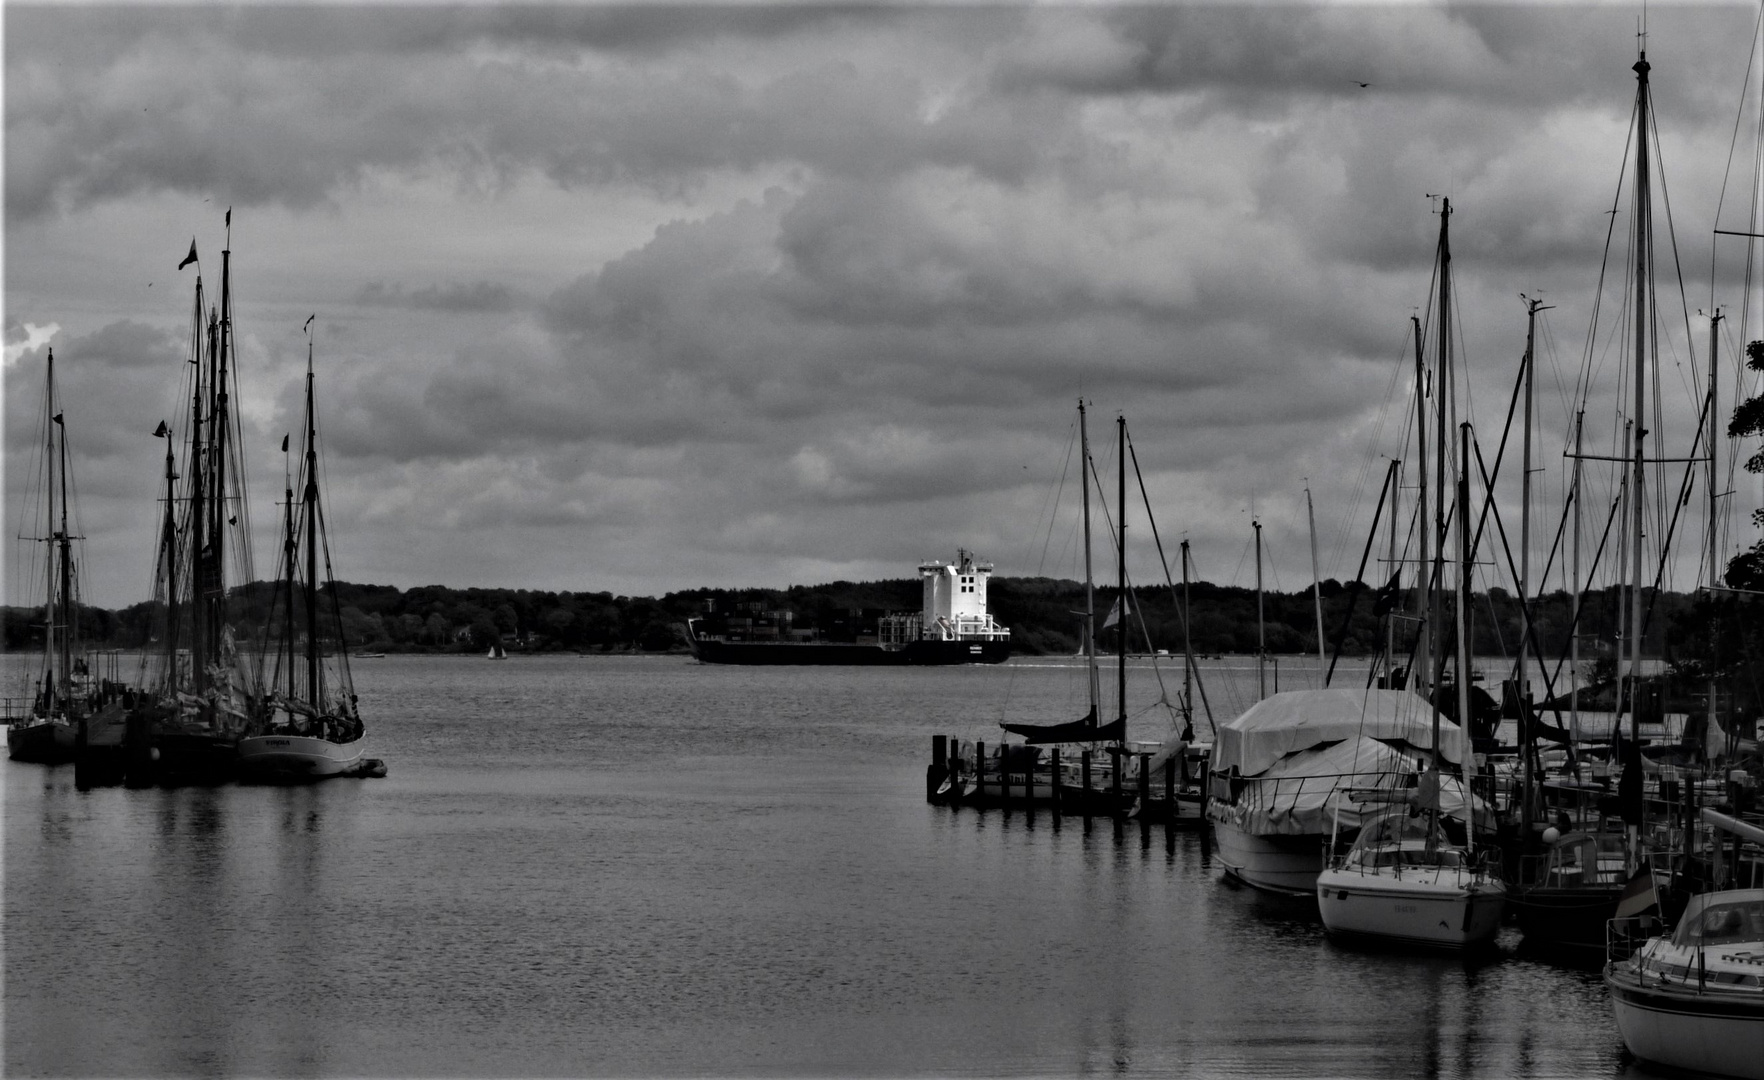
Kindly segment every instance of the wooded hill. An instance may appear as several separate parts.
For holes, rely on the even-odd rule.
[[[794,626],[824,625],[852,613],[917,612],[923,595],[918,578],[864,582],[839,582],[782,589],[689,589],[654,598],[599,593],[424,586],[413,588],[338,583],[342,630],[351,649],[391,652],[471,652],[500,640],[510,651],[684,651],[683,623],[713,605],[723,611],[744,605],[793,613]],[[1072,654],[1080,649],[1084,589],[1079,582],[1036,577],[994,577],[989,584],[990,611],[1009,629],[1017,654]],[[1255,653],[1258,641],[1258,604],[1254,589],[1198,583],[1191,586],[1193,648],[1200,653]],[[1365,655],[1378,647],[1380,590],[1328,580],[1322,584],[1325,637],[1346,656]],[[1266,649],[1275,654],[1314,653],[1317,634],[1312,592],[1266,593],[1262,601]],[[1169,587],[1135,589],[1130,651],[1182,650],[1184,642],[1177,603]],[[1472,618],[1475,653],[1482,656],[1513,655],[1518,648],[1521,620],[1514,598],[1499,588],[1475,597]],[[140,649],[149,644],[155,605],[144,602],[115,612],[86,606],[78,613],[85,638],[93,647]],[[1644,651],[1657,657],[1694,644],[1686,631],[1666,632],[1675,615],[1689,614],[1690,597],[1665,592],[1652,599]],[[1587,595],[1579,629],[1584,659],[1610,651],[1619,599],[1615,588]],[[1559,591],[1540,598],[1533,611],[1540,648],[1546,656],[1565,655],[1572,621],[1572,597]],[[256,640],[268,618],[272,586],[260,582],[234,590],[233,617],[240,641]],[[3,608],[5,648],[18,651],[42,642],[42,609]],[[1415,623],[1412,595],[1382,597],[1395,611],[1399,653],[1406,653]],[[1099,626],[1114,600],[1113,588],[1095,590]],[[1115,649],[1114,629],[1099,634],[1099,648]]]

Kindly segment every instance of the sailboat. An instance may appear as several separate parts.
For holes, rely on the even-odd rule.
[[[1641,646],[1645,621],[1644,594],[1654,583],[1643,562],[1643,537],[1658,536],[1662,545],[1670,542],[1669,528],[1646,529],[1644,519],[1649,499],[1648,464],[1659,464],[1663,437],[1640,420],[1655,415],[1645,393],[1655,380],[1658,325],[1649,325],[1655,315],[1651,170],[1657,159],[1649,81],[1651,67],[1643,51],[1633,66],[1637,81],[1631,198],[1630,264],[1624,276],[1633,310],[1633,402],[1625,448],[1619,505],[1627,507],[1624,524],[1628,566],[1624,567],[1626,610],[1622,615],[1626,672],[1619,679],[1613,733],[1615,758],[1624,764],[1617,791],[1617,821],[1608,821],[1602,811],[1583,827],[1550,827],[1531,820],[1529,794],[1521,840],[1533,854],[1521,863],[1529,872],[1509,897],[1527,944],[1547,949],[1592,950],[1606,947],[1606,923],[1614,915],[1626,886],[1644,864],[1642,829],[1644,814],[1639,693],[1642,685]],[[1575,489],[1578,493],[1581,456],[1577,444]],[[1571,785],[1542,781],[1546,789],[1563,790]],[[1628,713],[1628,732],[1622,730],[1623,713]]]
[[[1329,934],[1457,949],[1488,942],[1499,928],[1506,901],[1506,888],[1489,860],[1475,858],[1474,800],[1459,798],[1464,824],[1462,843],[1451,838],[1443,827],[1441,799],[1444,777],[1436,754],[1413,792],[1388,788],[1373,793],[1385,801],[1385,810],[1362,827],[1348,853],[1318,875],[1316,885],[1320,916]],[[1471,557],[1468,480],[1462,467],[1459,474],[1456,526],[1460,542],[1457,581],[1456,687],[1460,716],[1468,716],[1469,642],[1467,619]],[[1460,466],[1468,465],[1469,424],[1462,424]],[[1439,745],[1442,720],[1437,708],[1432,711],[1433,743]],[[1337,795],[1337,806],[1356,795],[1350,791]]]
[[[1265,891],[1321,897],[1326,841],[1331,851],[1344,831],[1351,837],[1379,817],[1380,803],[1350,797],[1367,791],[1386,797],[1424,776],[1430,777],[1430,808],[1437,814],[1460,817],[1475,829],[1474,801],[1458,776],[1445,773],[1442,763],[1461,770],[1471,759],[1468,734],[1458,723],[1441,717],[1435,702],[1410,689],[1378,688],[1326,688],[1274,692],[1219,729],[1210,767],[1207,815],[1213,831],[1215,856],[1231,878]],[[1449,203],[1443,203],[1440,248],[1441,362],[1448,339]],[[1419,522],[1422,565],[1427,563],[1425,408],[1416,409],[1423,463]],[[1432,613],[1423,619],[1431,629],[1442,622],[1437,590],[1419,590],[1418,599],[1432,600]],[[1407,837],[1375,830],[1366,843],[1407,842]],[[1349,857],[1368,868],[1383,848]],[[1417,321],[1417,389],[1425,386]],[[1419,657],[1410,670],[1431,667]],[[1341,899],[1339,885],[1330,896]]]
[[[78,621],[78,575],[73,554],[74,541],[70,519],[68,452],[64,417],[55,382],[53,349],[48,350],[37,468],[33,472],[35,483],[19,518],[37,535],[22,538],[39,542],[44,557],[33,561],[40,575],[34,575],[42,589],[43,649],[27,704],[18,714],[7,716],[7,748],[11,760],[57,765],[74,760],[82,722],[105,703],[115,688],[94,679],[80,645]]]
[[[281,575],[265,631],[271,635],[275,665],[269,681],[265,715],[259,727],[238,741],[238,758],[242,778],[256,780],[314,780],[347,774],[361,765],[363,725],[357,709],[329,561],[318,483],[317,432],[311,347],[309,340],[301,471],[301,501],[294,502],[294,478],[287,479]],[[321,550],[329,601],[331,648],[326,650],[319,579]]]
[[[499,640],[490,646],[487,652],[487,658],[492,659],[505,659],[507,655],[505,650]]]
[[[1009,801],[1013,781],[1029,793],[1030,798],[1052,799],[1067,786],[1053,770],[1040,764],[1041,747],[1067,744],[1108,745],[1115,755],[1117,780],[1120,752],[1125,730],[1125,715],[1107,723],[1099,723],[1100,682],[1095,643],[1094,580],[1092,566],[1090,496],[1090,456],[1085,402],[1079,401],[1080,456],[1085,572],[1085,603],[1083,631],[1083,653],[1087,669],[1088,713],[1077,720],[1054,724],[1000,723],[1001,729],[1024,738],[1022,745],[999,745],[997,770],[989,777],[984,769],[979,770],[977,791],[984,798]],[[1109,813],[1120,812],[1118,782],[1113,796],[1106,782],[1100,791],[1087,794],[1100,802],[1096,808]],[[1081,783],[1066,799],[1081,798],[1089,784]]]
[[[236,641],[228,582],[252,580],[249,523],[237,416],[232,404],[237,392],[230,271],[230,209],[227,215],[229,245],[223,250],[219,306],[208,308],[194,242],[184,264],[198,262],[188,364],[184,365],[189,405],[180,439],[175,426],[162,422],[154,436],[165,439],[164,502],[155,568],[153,646],[142,654],[137,702],[128,715],[125,751],[128,784],[225,781],[236,775],[238,739],[252,723],[261,698],[258,667]],[[181,467],[175,451],[184,450]]]

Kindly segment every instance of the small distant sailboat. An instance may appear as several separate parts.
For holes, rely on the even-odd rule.
[[[267,632],[281,636],[275,651],[277,669],[270,679],[262,728],[240,739],[238,746],[240,774],[245,779],[292,781],[316,780],[350,773],[361,766],[363,725],[358,713],[330,572],[318,491],[314,380],[309,342],[301,502],[295,504],[292,477],[288,482],[282,573]],[[332,626],[328,635],[321,626],[320,548],[327,552],[324,576],[330,584]],[[327,651],[326,636],[335,639]]]
[[[487,658],[492,659],[505,659],[507,655],[505,649],[499,641],[490,646],[487,654]]]

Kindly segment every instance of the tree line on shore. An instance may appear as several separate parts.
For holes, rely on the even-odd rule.
[[[421,586],[413,588],[336,583],[335,606],[344,639],[351,650],[395,652],[481,652],[498,641],[511,651],[550,652],[680,651],[686,649],[685,622],[710,610],[791,611],[795,626],[829,625],[840,616],[918,611],[923,591],[917,578],[768,589],[689,589],[654,598],[583,592]],[[1317,619],[1312,590],[1284,593],[1198,583],[1191,585],[1187,640],[1199,654],[1238,653],[1309,654],[1317,652]],[[1038,577],[994,577],[989,584],[989,610],[1011,633],[1015,654],[1073,654],[1081,650],[1084,586],[1076,581]],[[1384,613],[1390,612],[1399,662],[1412,645],[1416,621],[1413,595],[1332,580],[1320,584],[1325,642],[1330,653],[1362,657],[1383,647]],[[1572,627],[1581,637],[1583,659],[1611,651],[1622,598],[1613,588],[1585,595],[1578,627],[1574,627],[1573,598],[1565,592],[1546,594],[1532,604],[1537,647],[1544,657],[1566,656]],[[1128,649],[1136,652],[1185,648],[1180,599],[1170,588],[1131,589]],[[158,611],[153,601],[113,611],[87,606],[78,611],[83,639],[92,647],[138,650],[150,646]],[[1474,652],[1481,656],[1515,655],[1524,623],[1516,599],[1498,587],[1474,596],[1471,621]],[[1673,644],[1693,648],[1700,635],[1683,627],[1702,610],[1692,596],[1663,592],[1646,597],[1650,613],[1643,651],[1669,657]],[[259,582],[233,590],[231,614],[239,641],[257,641],[269,616],[274,585]],[[41,608],[4,608],[4,647],[19,651],[43,640]],[[1097,589],[1097,624],[1114,602],[1114,589]],[[1118,628],[1099,632],[1098,649],[1114,651]],[[332,611],[332,587],[325,588],[323,607]]]

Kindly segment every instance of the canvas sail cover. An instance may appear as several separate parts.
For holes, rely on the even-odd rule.
[[[1028,745],[1105,741],[1118,741],[1124,737],[1125,719],[1121,718],[1100,726],[1094,709],[1083,718],[1065,723],[1045,725],[1004,723],[1000,725],[1006,732],[1023,736]]]
[[[1264,773],[1286,756],[1324,745],[1360,737],[1402,743],[1421,749],[1432,749],[1434,717],[1431,705],[1410,690],[1340,689],[1286,691],[1264,699],[1235,719],[1219,727],[1212,755],[1212,771],[1249,777]],[[1446,761],[1461,765],[1469,756],[1468,740],[1459,726],[1441,717],[1439,755]]]
[[[1329,834],[1334,824],[1336,804],[1341,803],[1340,827],[1345,831],[1360,828],[1364,818],[1387,811],[1386,804],[1362,804],[1336,795],[1354,791],[1376,790],[1403,791],[1422,768],[1416,758],[1383,741],[1354,734],[1345,740],[1292,753],[1258,775],[1235,783],[1242,786],[1229,806],[1215,801],[1209,808],[1209,815],[1225,817],[1244,831],[1259,835]],[[1457,779],[1448,775],[1439,778],[1438,809],[1449,816],[1462,818],[1465,812],[1463,787]],[[1478,805],[1479,820],[1484,814]]]

